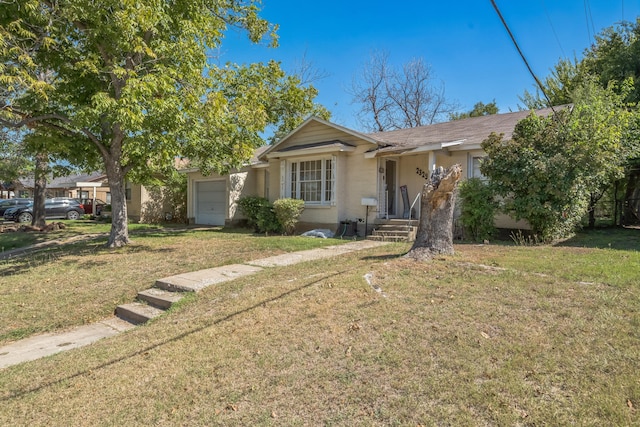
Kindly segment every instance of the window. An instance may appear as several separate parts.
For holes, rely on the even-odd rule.
[[[335,157],[331,158],[291,162],[288,165],[286,177],[284,177],[287,181],[285,197],[289,197],[303,200],[308,204],[315,204],[324,205],[333,204],[335,200]]]
[[[110,192],[106,192],[106,197],[105,195],[106,201],[107,204],[111,204],[111,194]]]
[[[482,162],[483,157],[477,156],[473,156],[469,158],[469,178],[475,178],[486,179],[486,177],[481,173],[480,166]]]
[[[126,181],[125,184],[125,195],[126,201],[131,201],[132,194],[130,193],[132,192],[131,183],[128,181]]]

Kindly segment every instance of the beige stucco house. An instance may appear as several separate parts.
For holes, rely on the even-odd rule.
[[[480,144],[493,132],[502,133],[509,139],[517,122],[529,115],[528,110],[466,119],[401,130],[376,133],[363,133],[313,117],[308,119],[276,144],[258,149],[249,165],[228,175],[203,176],[198,170],[187,170],[188,178],[187,217],[194,224],[224,225],[235,222],[242,218],[236,203],[239,197],[251,195],[265,197],[272,201],[280,198],[291,197],[305,200],[305,209],[301,217],[299,231],[315,228],[325,228],[336,230],[342,221],[357,221],[360,235],[364,235],[364,224],[368,224],[368,230],[387,219],[417,217],[420,204],[417,199],[431,171],[435,168],[461,164],[464,178],[480,177],[479,161],[484,155]],[[528,228],[525,222],[517,223],[509,217],[498,216],[495,225],[502,228]],[[549,111],[541,110],[537,114],[546,115]]]

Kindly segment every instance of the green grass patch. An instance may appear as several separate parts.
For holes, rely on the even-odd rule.
[[[5,369],[0,376],[0,425],[320,425],[363,426],[414,425],[639,425],[640,384],[636,379],[640,356],[640,269],[636,268],[637,250],[598,248],[594,245],[529,247],[490,245],[457,245],[455,255],[421,263],[399,257],[409,248],[407,244],[392,244],[377,249],[286,267],[266,269],[257,274],[210,287],[150,324],[84,348]],[[242,234],[196,231],[137,239],[134,247],[96,253],[93,262],[114,263],[118,275],[125,271],[119,256],[152,260],[158,253],[176,255],[186,236],[194,250],[180,263],[196,263],[203,253],[221,260],[261,257],[278,251],[279,240]],[[62,256],[46,264],[48,272],[79,262]],[[33,274],[29,268],[13,277]],[[582,258],[594,267],[587,270]]]

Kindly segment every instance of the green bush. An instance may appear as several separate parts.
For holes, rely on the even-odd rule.
[[[285,198],[283,199],[279,199],[274,202],[273,206],[275,214],[286,235],[291,235],[295,233],[295,228],[300,216],[304,209],[304,201],[299,199]]]
[[[462,200],[461,216],[460,219],[465,228],[469,233],[471,238],[475,241],[482,241],[489,238],[495,231],[494,220],[497,208],[493,192],[488,184],[477,178],[471,178],[462,182],[460,186],[460,196]]]
[[[254,196],[247,196],[239,199],[238,204],[241,211],[247,218],[248,225],[254,228],[254,232],[265,233],[281,233],[282,227],[277,218],[272,205],[266,198]]]

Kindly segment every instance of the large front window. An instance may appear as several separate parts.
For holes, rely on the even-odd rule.
[[[288,196],[294,198],[303,200],[308,204],[331,204],[334,200],[335,171],[334,158],[325,159],[291,162],[289,168],[289,180]]]

